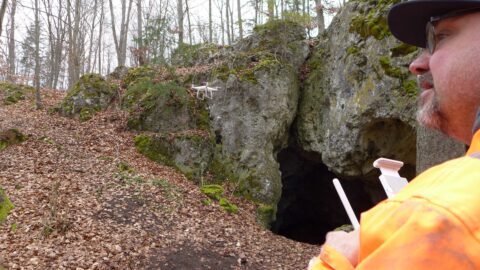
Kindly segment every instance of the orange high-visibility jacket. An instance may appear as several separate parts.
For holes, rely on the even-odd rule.
[[[325,246],[319,256],[312,261],[309,270],[338,269],[366,269],[370,270],[393,269],[416,270],[437,269],[480,269],[480,131],[477,131],[466,156],[443,163],[428,170],[421,174],[412,181],[393,198],[384,201],[361,215],[359,262],[356,267],[352,266],[348,260],[330,246]]]

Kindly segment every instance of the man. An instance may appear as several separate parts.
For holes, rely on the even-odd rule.
[[[439,130],[471,146],[465,157],[449,161],[428,170],[417,177],[393,198],[382,202],[372,209],[362,214],[360,230],[349,233],[339,232],[332,232],[328,234],[320,255],[311,261],[308,269],[409,269],[480,269],[480,117],[476,119],[476,113],[480,105],[480,0],[412,0],[393,6],[388,15],[388,21],[391,32],[401,41],[424,48],[422,54],[410,64],[410,71],[418,77],[418,84],[421,89],[418,118],[423,125]]]

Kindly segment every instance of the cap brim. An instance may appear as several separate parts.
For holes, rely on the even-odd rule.
[[[403,2],[393,6],[390,10],[388,16],[388,24],[391,32],[396,38],[405,43],[424,48],[426,47],[426,24],[430,19],[431,17],[445,14],[451,11],[473,8],[480,8],[480,0],[458,0],[454,1],[450,0],[410,0],[412,1]]]

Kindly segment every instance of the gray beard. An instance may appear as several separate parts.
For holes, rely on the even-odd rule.
[[[417,121],[422,125],[428,128],[435,129],[446,133],[447,120],[444,116],[439,106],[439,103],[435,94],[432,99],[423,104],[419,104],[419,109],[417,113]]]

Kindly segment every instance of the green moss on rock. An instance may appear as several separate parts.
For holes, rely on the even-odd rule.
[[[238,211],[238,207],[234,204],[233,204],[226,199],[225,198],[221,198],[219,201],[219,206],[227,212],[232,214],[236,214]]]
[[[260,204],[258,208],[256,210],[256,218],[259,223],[265,228],[269,229],[270,228],[270,224],[275,218],[276,213],[275,208],[275,207],[270,205]]]
[[[402,81],[402,87],[407,95],[412,97],[416,97],[418,92],[418,88],[417,83],[415,80],[406,80]]]
[[[361,3],[359,12],[360,14],[351,19],[349,32],[354,32],[360,35],[364,39],[369,37],[373,37],[378,40],[382,40],[383,39],[391,34],[388,28],[386,17],[388,11],[392,5],[399,2],[401,0],[356,0],[355,2]]]
[[[135,137],[135,145],[138,151],[156,162],[175,168],[184,174],[189,180],[200,181],[205,173],[211,158],[212,152],[212,147],[210,138],[191,134],[192,135],[180,134],[158,134],[153,136],[141,135]]]
[[[383,56],[379,58],[379,62],[384,71],[386,75],[396,78],[403,79],[407,78],[409,75],[408,71],[405,68],[405,70],[400,67],[395,67],[391,65],[391,60],[389,56]]]
[[[222,186],[213,184],[214,185],[203,185],[200,189],[201,192],[210,198],[214,200],[218,201],[222,198],[224,191],[223,187]]]
[[[185,66],[189,67],[198,64],[206,63],[210,57],[214,54],[220,50],[217,45],[210,43],[198,44],[192,45],[184,43],[177,47],[173,52],[171,58],[172,64],[175,66]]]
[[[2,188],[0,188],[0,224],[1,224],[6,220],[7,216],[9,213],[14,207],[14,206],[8,198]]]
[[[4,131],[0,131],[0,150],[2,150],[11,145],[15,144],[20,143],[28,139],[28,137],[20,132],[19,130],[15,129],[9,129]]]
[[[129,69],[127,73],[122,82],[122,87],[127,88],[131,85],[139,81],[141,81],[147,79],[151,79],[155,77],[156,73],[156,72],[152,67],[148,66],[141,66]]]
[[[212,77],[226,81],[230,75],[234,75],[241,81],[257,84],[258,82],[256,73],[261,70],[267,70],[272,68],[290,66],[292,65],[291,61],[294,56],[301,54],[302,42],[305,38],[305,32],[303,27],[299,24],[290,20],[272,20],[262,25],[257,25],[254,29],[254,34],[246,39],[241,41],[237,45],[240,49],[224,64],[214,69],[212,73]]]
[[[171,148],[170,150],[167,144],[161,143],[161,140],[153,140],[150,136],[144,135],[139,135],[135,137],[134,142],[136,147],[139,152],[147,157],[152,160],[165,165],[170,166],[174,166],[174,163],[171,157]]]
[[[77,117],[82,121],[86,121],[92,118],[95,113],[108,107],[116,95],[116,90],[111,88],[111,84],[106,81],[100,74],[85,74],[70,88],[67,95],[60,105],[56,107],[55,111],[65,116]]]
[[[418,47],[413,46],[405,43],[400,43],[400,44],[390,49],[391,55],[392,57],[396,57],[403,56],[410,54],[419,50]]]
[[[25,85],[19,84],[15,84],[7,82],[1,82],[0,85],[0,94],[4,97],[2,98],[4,106],[5,105],[9,105],[14,104],[22,100],[25,100],[28,95],[33,95],[33,94],[35,90],[33,87]]]
[[[90,120],[96,112],[97,111],[93,108],[89,107],[85,107],[80,110],[79,117],[80,121],[83,122]]]
[[[156,82],[149,78],[144,78],[128,87],[126,92],[122,99],[122,107],[130,109],[130,115],[127,124],[130,129],[139,130],[145,130],[157,132],[174,132],[191,129],[210,130],[210,119],[206,102],[197,99],[191,95],[187,89],[176,84]]]

